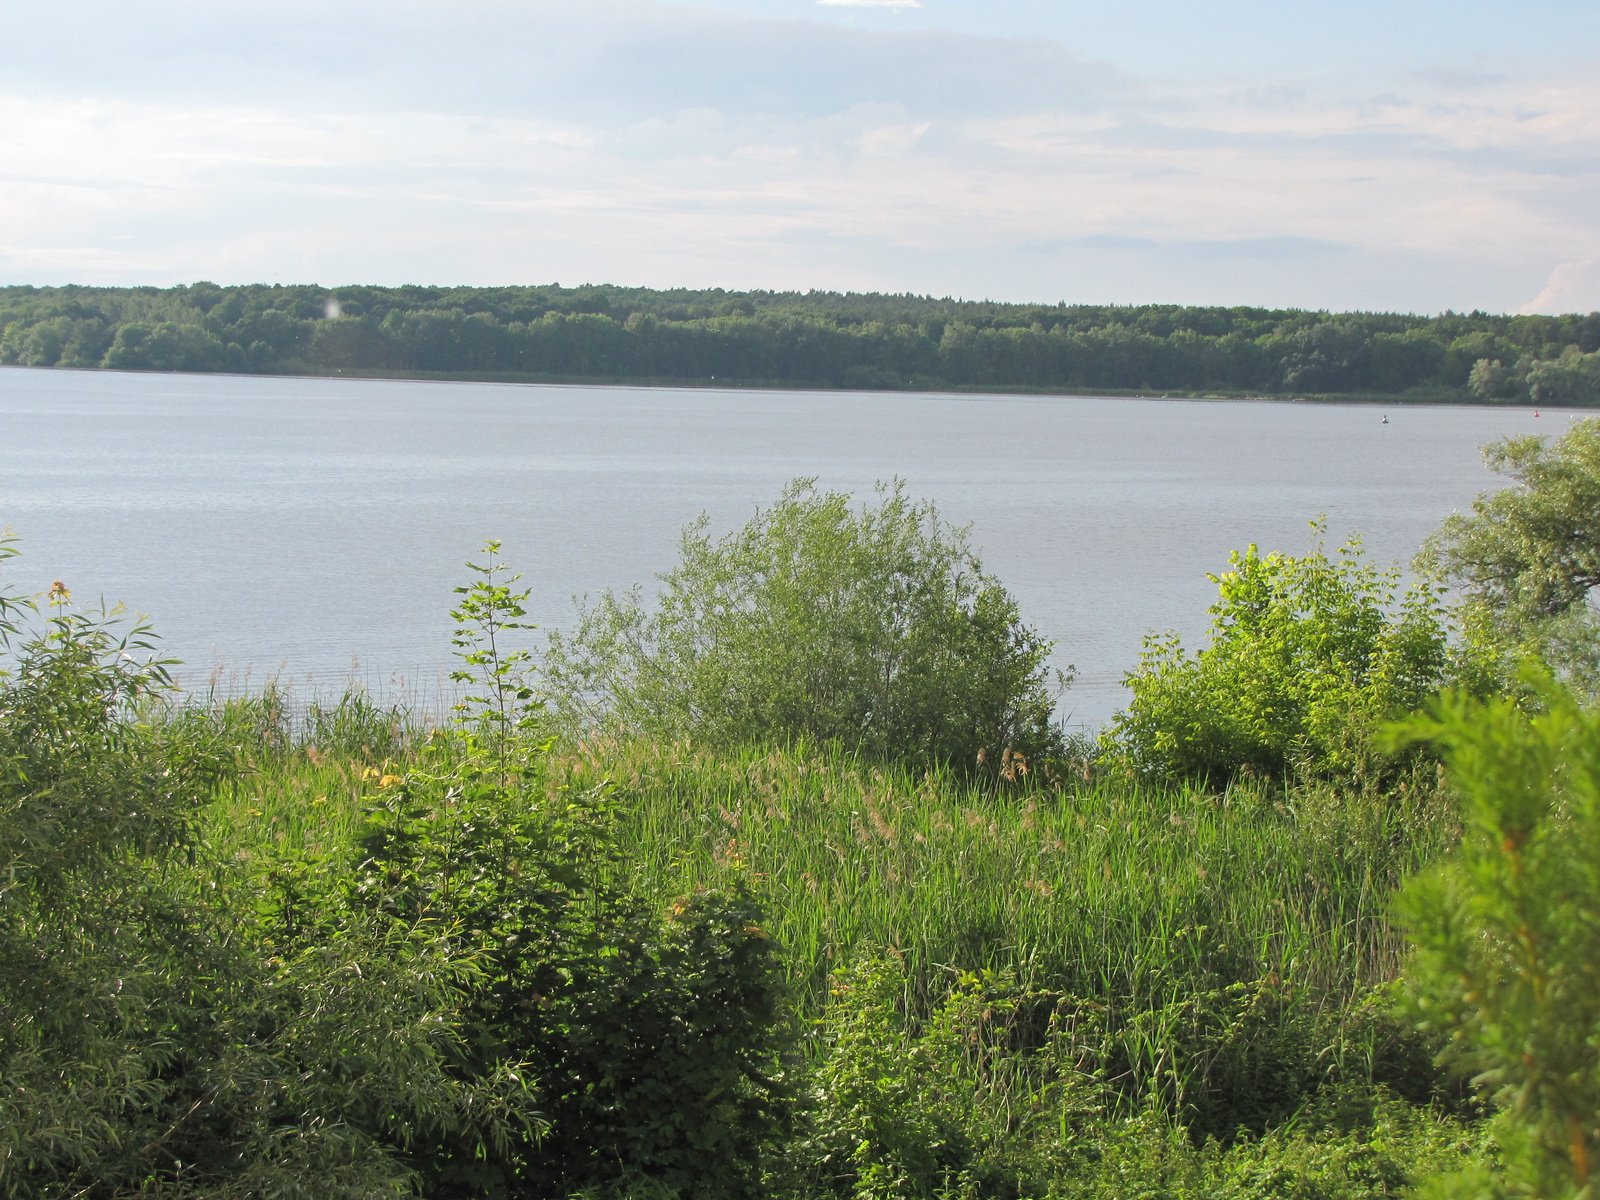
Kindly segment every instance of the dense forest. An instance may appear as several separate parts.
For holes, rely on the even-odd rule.
[[[1367,396],[1419,400],[1600,404],[1600,313],[1557,317],[1454,314],[1335,313],[1238,307],[1027,305],[900,295],[546,286],[489,288],[265,286],[224,287],[201,282],[173,288],[0,287],[0,363],[28,366],[269,373],[334,373],[592,382],[615,381],[902,389],[1001,389],[1208,395]]]

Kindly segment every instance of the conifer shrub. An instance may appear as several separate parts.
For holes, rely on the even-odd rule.
[[[1464,837],[1457,853],[1407,885],[1397,910],[1417,948],[1406,979],[1406,1008],[1419,1024],[1447,1041],[1445,1060],[1462,1072],[1497,1113],[1493,1128],[1504,1171],[1473,1170],[1437,1179],[1428,1194],[1441,1197],[1537,1196],[1547,1200],[1592,1196],[1600,1166],[1600,883],[1600,713],[1581,707],[1571,694],[1530,669],[1525,680],[1540,702],[1535,716],[1518,699],[1447,697],[1406,729],[1406,737],[1431,739],[1440,746],[1463,805]]]

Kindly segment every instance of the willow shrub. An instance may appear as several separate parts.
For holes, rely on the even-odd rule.
[[[1150,774],[1225,781],[1242,772],[1382,778],[1395,762],[1377,749],[1376,734],[1382,722],[1413,712],[1444,684],[1452,669],[1448,627],[1438,588],[1422,581],[1399,594],[1399,572],[1379,569],[1365,560],[1354,538],[1331,557],[1319,545],[1309,555],[1260,554],[1255,546],[1230,556],[1231,571],[1212,577],[1221,595],[1211,610],[1211,645],[1190,654],[1174,633],[1147,638],[1139,667],[1126,678],[1133,700],[1115,719],[1105,739],[1108,759]]]
[[[1503,1153],[1504,1177],[1472,1172],[1437,1181],[1435,1194],[1452,1196],[1529,1195],[1551,1200],[1592,1196],[1600,1166],[1600,885],[1600,713],[1584,709],[1560,687],[1529,676],[1545,711],[1531,717],[1514,698],[1480,703],[1455,697],[1437,705],[1433,716],[1413,722],[1408,736],[1437,740],[1464,804],[1465,834],[1458,853],[1407,886],[1398,911],[1418,949],[1407,980],[1409,1009],[1422,1026],[1449,1038],[1447,1056],[1499,1110],[1494,1132]]]
[[[57,588],[42,631],[14,630],[17,653],[0,685],[0,1106],[0,1193],[8,1197],[159,1195],[364,1197],[395,1194],[414,1175],[402,1153],[416,1138],[447,1132],[478,1149],[493,1147],[532,1116],[520,1104],[525,1089],[503,1071],[465,1082],[448,1069],[461,1050],[456,998],[478,978],[477,966],[436,927],[348,913],[314,941],[289,936],[272,887],[247,864],[213,857],[200,834],[200,813],[234,765],[211,724],[179,714],[148,720],[169,685],[146,630],[70,611],[65,588]]]
[[[1053,705],[1064,680],[1046,666],[1051,644],[1022,621],[1015,598],[981,566],[963,531],[942,521],[932,503],[912,501],[900,482],[880,487],[878,503],[853,508],[848,494],[819,491],[812,480],[797,480],[739,531],[717,540],[707,534],[704,517],[683,531],[679,566],[664,575],[655,611],[647,609],[640,590],[605,594],[582,611],[578,630],[569,637],[552,636],[543,672],[554,715],[569,728],[620,730],[664,741],[688,739],[726,747],[807,741],[838,744],[873,758],[917,764],[1007,762],[1053,754],[1062,745]]]

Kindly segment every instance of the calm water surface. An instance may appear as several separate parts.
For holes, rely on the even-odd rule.
[[[1149,630],[1201,635],[1215,588],[1205,579],[1246,543],[1298,551],[1306,546],[1308,519],[1325,512],[1335,538],[1356,529],[1379,559],[1405,561],[1440,519],[1495,482],[1479,461],[1480,445],[1511,433],[1564,431],[1573,415],[1524,409],[1406,408],[1359,406],[1039,397],[604,388],[101,373],[0,368],[0,521],[24,537],[24,558],[9,565],[11,581],[31,592],[62,578],[80,600],[103,596],[150,615],[196,686],[216,668],[336,686],[347,678],[429,691],[448,665],[450,588],[465,578],[460,563],[492,536],[533,585],[535,618],[550,628],[571,624],[573,594],[648,580],[674,563],[677,530],[704,510],[717,530],[733,529],[795,476],[817,476],[825,486],[863,491],[895,474],[971,531],[989,567],[1019,596],[1026,618],[1058,642],[1058,660],[1079,670],[1063,709],[1075,721],[1102,722],[1123,700],[1120,682]]]

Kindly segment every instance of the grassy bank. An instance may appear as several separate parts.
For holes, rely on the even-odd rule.
[[[716,753],[686,745],[607,742],[554,749],[540,771],[547,800],[609,785],[621,871],[664,907],[693,892],[751,880],[768,909],[767,930],[779,945],[809,1073],[836,1069],[841,1029],[860,1019],[852,972],[887,970],[891,1035],[912,1062],[967,980],[986,979],[990,1004],[1008,1012],[1002,1044],[1021,1055],[1038,1054],[1062,1028],[1071,1027],[1074,1098],[1066,1100],[1059,1071],[1017,1071],[1004,1103],[963,1118],[1022,1194],[1120,1195],[1137,1181],[1159,1195],[1393,1195],[1415,1175],[1484,1154],[1470,1105],[1431,1061],[1436,1048],[1391,1017],[1388,990],[1405,953],[1387,910],[1400,881],[1444,852],[1459,836],[1451,805],[1429,778],[1380,797],[1245,781],[1220,790],[1151,787],[1096,777],[1048,787],[1027,778],[981,785],[944,773],[915,774],[808,747]],[[383,775],[405,771],[427,735],[375,709],[337,738],[292,729],[276,714],[237,701],[218,717],[244,769],[205,815],[212,840],[235,860],[344,856]],[[912,1110],[946,1103],[912,1089],[895,1102]]]

